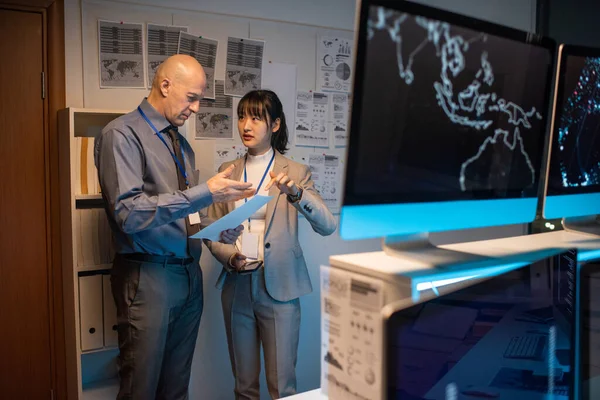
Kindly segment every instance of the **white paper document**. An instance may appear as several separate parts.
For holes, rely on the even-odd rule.
[[[350,104],[348,93],[335,93],[331,95],[331,104],[330,108],[332,116],[332,129],[334,136],[334,143],[336,147],[346,147],[347,144],[348,134],[349,104]]]
[[[216,60],[218,49],[218,41],[216,40],[200,36],[200,37],[184,32],[179,34],[178,51],[179,54],[185,54],[194,57],[202,66],[206,75],[206,86],[204,94],[204,99],[215,99],[215,72]]]
[[[330,400],[362,400],[382,398],[383,380],[383,319],[380,311],[384,304],[384,288],[383,281],[339,269],[321,266],[320,280],[321,286],[321,388]]]
[[[324,37],[318,37],[317,44],[317,82],[316,87],[317,91],[325,91],[350,92],[352,80],[353,50],[353,40],[340,37]]]
[[[142,24],[117,22],[98,20],[99,56],[100,88],[145,88],[144,70],[143,37],[143,28]]]
[[[147,23],[147,39],[146,43],[147,55],[147,76],[148,74],[147,86],[150,90],[158,66],[167,58],[172,55],[177,54],[180,32],[187,32],[187,27],[162,25]]]
[[[216,142],[215,145],[214,170],[215,173],[217,173],[221,165],[228,161],[232,161],[245,155],[246,151],[244,146],[236,144],[225,144]]]
[[[328,128],[329,112],[329,94],[315,92],[297,91],[295,122],[295,145],[301,146],[329,147],[329,132]]]
[[[228,229],[234,229],[241,224],[262,207],[268,203],[273,196],[267,196],[255,195],[253,198],[223,217],[219,219],[190,237],[194,239],[207,239],[213,241],[219,241],[221,232]]]
[[[215,91],[215,100],[204,99],[200,100],[200,109],[195,116],[195,139],[233,139],[233,97],[224,95],[224,82],[221,80],[216,80]]]
[[[332,213],[338,213],[340,208],[341,201],[339,183],[341,180],[340,161],[340,157],[336,155],[324,154],[309,154],[309,166],[314,184],[315,188],[319,193],[325,203]]]
[[[296,98],[297,66],[293,64],[280,63],[276,62],[269,62],[264,64],[263,73],[262,88],[273,90],[278,96],[282,103],[288,129],[295,126],[295,114],[294,109]],[[289,133],[292,134],[291,130]]]
[[[241,97],[251,90],[260,89],[262,84],[262,75],[263,53],[265,42],[260,40],[242,38],[228,37],[227,48],[225,78],[225,94],[233,96],[237,96]]]

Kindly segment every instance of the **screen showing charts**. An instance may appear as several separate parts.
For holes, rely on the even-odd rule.
[[[364,37],[359,35],[347,179],[344,205],[355,205],[536,197],[543,150],[553,62],[553,47],[543,40],[509,29],[430,9],[407,2],[383,2],[370,2],[366,15]]]
[[[547,279],[545,287],[531,281],[532,267],[526,266],[392,313],[386,324],[386,338],[385,351],[387,355],[386,375],[387,400],[437,400],[483,398],[513,400],[532,400],[539,399],[570,400],[574,397],[573,374],[574,354],[572,350],[575,318],[571,310],[564,305],[571,302],[575,283],[573,275],[577,254],[576,250],[571,250],[536,263],[534,271],[545,270],[550,272],[553,264],[552,284]]]
[[[584,50],[572,49],[566,46],[562,49],[559,76],[559,82],[556,95],[556,107],[554,118],[553,135],[549,170],[547,195],[564,195],[600,192],[600,51],[596,50],[596,57],[586,56]]]

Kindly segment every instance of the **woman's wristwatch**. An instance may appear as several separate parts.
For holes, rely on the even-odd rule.
[[[298,192],[294,195],[287,195],[288,199],[291,203],[295,203],[299,201],[301,198],[303,193],[303,189],[300,187],[298,187]]]

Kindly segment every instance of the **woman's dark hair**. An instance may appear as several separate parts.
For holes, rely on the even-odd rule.
[[[271,140],[271,146],[276,150],[283,154],[288,150],[287,146],[288,142],[288,130],[282,104],[276,93],[270,90],[253,90],[243,96],[238,105],[237,112],[240,119],[247,115],[251,117],[257,117],[265,121],[270,129],[275,120],[280,118],[280,126],[278,130],[272,133]]]

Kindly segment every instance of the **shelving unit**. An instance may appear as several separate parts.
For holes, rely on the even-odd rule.
[[[68,399],[114,399],[118,390],[116,359],[118,352],[116,334],[116,312],[110,289],[110,246],[111,240],[104,214],[101,194],[82,194],[77,192],[83,185],[75,180],[83,175],[91,179],[95,170],[89,148],[85,156],[78,146],[78,138],[95,138],[104,126],[128,111],[74,108],[59,110],[60,156],[61,226],[62,242],[66,345],[67,349],[67,377]],[[78,167],[91,163],[85,174],[78,173]],[[86,146],[93,146],[93,140],[87,139]]]

